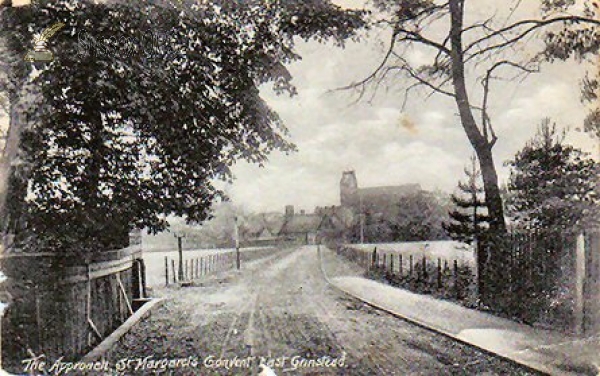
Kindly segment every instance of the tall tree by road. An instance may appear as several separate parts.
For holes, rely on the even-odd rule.
[[[377,87],[394,76],[407,80],[404,102],[409,94],[417,88],[423,88],[431,94],[438,94],[451,98],[457,106],[461,125],[478,158],[482,174],[486,202],[490,218],[490,229],[497,233],[506,233],[505,218],[497,173],[492,151],[498,139],[490,114],[492,83],[499,78],[515,78],[538,71],[541,62],[546,59],[543,46],[544,32],[561,25],[585,24],[596,30],[600,22],[586,12],[570,13],[561,7],[574,1],[542,0],[538,18],[515,19],[524,3],[519,0],[511,1],[495,6],[485,6],[476,1],[458,0],[441,1],[425,0],[373,0],[372,3],[381,15],[374,23],[390,29],[391,37],[387,51],[379,66],[365,79],[347,87],[359,89],[362,94],[369,85]],[[407,52],[422,47],[419,62],[407,58]],[[478,20],[466,13],[467,5],[471,5],[469,12],[476,9],[481,13],[490,12]],[[475,82],[481,83],[481,91],[472,88]],[[427,63],[421,63],[424,59],[429,59]],[[500,76],[502,72],[512,74]]]
[[[287,139],[287,130],[278,116],[260,96],[259,87],[270,82],[277,93],[296,94],[286,64],[300,58],[295,51],[294,39],[333,40],[339,47],[363,25],[362,13],[342,9],[324,0],[301,2],[277,1],[230,1],[192,2],[150,1],[93,3],[93,1],[39,1],[35,7],[3,10],[2,17],[6,54],[2,54],[12,106],[17,104],[26,91],[39,90],[33,102],[22,106],[28,122],[23,125],[21,165],[12,169],[17,185],[28,189],[14,190],[22,204],[28,234],[45,247],[58,249],[82,243],[98,249],[108,246],[105,234],[115,227],[134,226],[159,231],[166,227],[165,214],[176,214],[193,221],[202,221],[208,217],[211,202],[224,195],[212,184],[213,179],[231,179],[230,167],[239,158],[263,165],[272,150],[291,152],[296,148]],[[66,25],[48,44],[56,58],[33,74],[22,58],[24,50],[31,48],[32,32],[40,31],[58,21]],[[12,79],[23,70],[22,80]]]
[[[505,286],[503,268],[510,256],[500,245],[507,232],[503,203],[493,151],[499,137],[494,128],[492,116],[494,83],[499,79],[519,81],[540,70],[541,64],[550,58],[546,50],[546,33],[564,26],[585,25],[595,33],[600,22],[585,11],[570,10],[563,7],[576,0],[544,0],[532,18],[528,16],[520,18],[520,10],[527,6],[531,7],[531,2],[516,0],[501,3],[461,0],[372,0],[380,16],[373,22],[389,29],[391,37],[383,59],[369,76],[347,87],[357,89],[362,95],[369,86],[378,87],[394,78],[400,78],[405,89],[402,104],[417,89],[425,90],[430,95],[439,95],[449,98],[457,108],[460,125],[479,160],[489,217],[490,237],[485,247],[479,247],[477,258],[481,297],[484,304],[491,306],[504,304],[503,300],[496,297],[502,294],[501,286]],[[415,50],[421,52],[417,58],[410,60],[408,53]]]

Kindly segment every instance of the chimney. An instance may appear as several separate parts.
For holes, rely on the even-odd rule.
[[[294,206],[292,205],[287,205],[285,208],[285,216],[286,218],[290,218],[294,216]]]

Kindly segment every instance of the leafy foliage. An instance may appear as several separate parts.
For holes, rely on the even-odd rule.
[[[476,156],[471,156],[471,166],[466,167],[464,171],[467,178],[466,182],[458,182],[458,188],[462,195],[452,194],[450,199],[454,205],[454,209],[448,213],[452,221],[443,225],[451,239],[470,244],[482,233],[489,227],[485,201],[482,197],[484,191],[481,185],[481,173],[477,166]]]
[[[448,239],[442,224],[448,219],[448,206],[442,193],[421,191],[416,193],[408,194],[400,201],[395,203],[388,213],[375,213],[365,209],[364,218],[364,237],[367,242],[417,241]],[[354,240],[358,240],[360,232],[360,222],[354,226]]]
[[[555,124],[550,125],[550,119],[544,119],[536,135],[509,163],[512,169],[508,188],[512,192],[508,203],[517,225],[528,228],[557,229],[568,229],[587,226],[598,220],[599,188],[600,182],[599,175],[600,165],[578,149],[564,143],[564,137],[557,133]]]
[[[296,92],[285,64],[300,58],[294,51],[294,36],[321,41],[332,39],[340,46],[363,25],[362,13],[343,10],[323,0],[298,3],[285,1],[237,1],[187,2],[147,1],[100,4],[91,2],[60,0],[22,9],[11,9],[4,22],[20,20],[11,25],[20,39],[31,40],[32,33],[60,21],[67,25],[48,43],[56,58],[24,82],[20,90],[39,90],[36,100],[27,110],[28,128],[23,137],[24,162],[16,174],[27,189],[19,191],[27,228],[25,233],[50,248],[81,247],[82,242],[98,249],[109,247],[112,241],[107,234],[132,227],[146,227],[155,232],[167,228],[166,215],[173,214],[195,221],[206,220],[212,202],[224,196],[212,183],[213,179],[231,180],[231,167],[236,160],[242,159],[263,165],[272,150],[291,152],[296,148],[286,138],[288,132],[281,120],[260,96],[259,86],[269,82],[276,92],[292,95]],[[159,45],[144,37],[158,28],[165,37]],[[92,35],[96,44],[81,39],[82,32]],[[27,69],[22,62],[11,69]]]
[[[597,57],[600,49],[600,32],[597,24],[581,23],[565,23],[560,29],[547,32],[545,37],[546,47],[544,54],[548,60],[566,60],[572,58],[582,60],[592,57]],[[599,19],[600,15],[600,9],[597,0],[586,0],[579,4],[572,0],[545,0],[543,9],[548,13],[559,10],[566,11],[577,5],[583,6],[584,14],[589,17]],[[600,71],[597,67],[582,82],[582,102],[593,103],[597,101],[600,87],[599,83]],[[600,140],[600,109],[597,105],[593,105],[584,123],[584,130]]]
[[[417,241],[446,239],[447,237],[443,229],[442,225],[447,218],[447,210],[441,197],[433,193],[425,192],[419,192],[397,203],[398,213],[392,224],[392,232],[395,239],[406,241]]]

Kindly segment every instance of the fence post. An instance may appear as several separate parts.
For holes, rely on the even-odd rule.
[[[456,299],[458,300],[460,298],[459,283],[458,267],[458,263],[457,260],[454,260],[453,263],[454,272],[455,286]]]
[[[176,280],[175,263],[175,260],[172,259],[171,261],[172,271],[173,279],[173,283],[174,283],[178,282]]]
[[[38,351],[43,353],[43,334],[42,336],[44,325],[43,327],[41,316],[40,297],[39,288],[36,282],[34,286],[35,299],[36,305],[36,322],[38,334],[37,338],[38,342],[36,348]]]
[[[587,265],[586,264],[586,255],[585,234],[579,234],[576,239],[575,276],[575,292],[574,317],[575,333],[579,335],[583,334],[584,330],[584,317],[585,295],[585,291],[584,289]]]
[[[184,278],[183,263],[182,242],[182,237],[180,236],[176,238],[178,239],[178,244],[179,264],[179,273],[178,278],[181,282]]]
[[[146,264],[144,258],[139,258],[138,261],[140,268],[141,279],[142,297],[147,299],[148,295],[147,290],[146,269]]]
[[[412,277],[413,273],[413,255],[411,254],[409,258],[409,276]]]
[[[399,274],[402,279],[403,276],[403,259],[402,254],[399,254]]]
[[[372,262],[372,267],[374,267],[376,266],[377,258],[377,247],[374,247],[374,251],[373,249],[371,264]]]
[[[165,286],[168,286],[169,282],[169,277],[168,262],[168,258],[166,255],[164,259],[165,261]]]
[[[473,241],[473,249],[475,261],[474,272],[474,278],[475,284],[474,288],[475,298],[477,301],[481,301],[480,292],[480,284],[481,284],[479,268],[480,264],[479,256],[478,241],[477,236]],[[514,259],[515,258],[511,257],[510,270],[512,275],[514,264]],[[513,256],[512,253],[511,251],[511,256]]]
[[[438,289],[441,289],[442,285],[442,273],[441,258],[438,258],[437,263],[437,285]]]

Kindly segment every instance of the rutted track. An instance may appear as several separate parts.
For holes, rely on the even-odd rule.
[[[347,296],[329,286],[322,274],[316,247],[305,247],[282,252],[268,259],[247,264],[240,273],[233,272],[210,281],[201,286],[159,291],[169,301],[133,330],[111,354],[111,365],[126,357],[182,358],[194,356],[201,362],[209,356],[240,359],[249,356],[266,357],[275,361],[274,368],[277,374],[342,375],[527,375],[526,371],[510,363],[393,317]],[[257,369],[254,361],[251,368],[179,368],[168,371],[175,375],[254,375]],[[310,359],[326,356],[338,358],[345,354],[345,368],[301,368],[294,370],[290,361],[293,356]],[[353,266],[337,259],[334,254],[324,250],[323,258],[336,268],[335,273],[353,273]],[[129,369],[126,374],[145,374]]]

